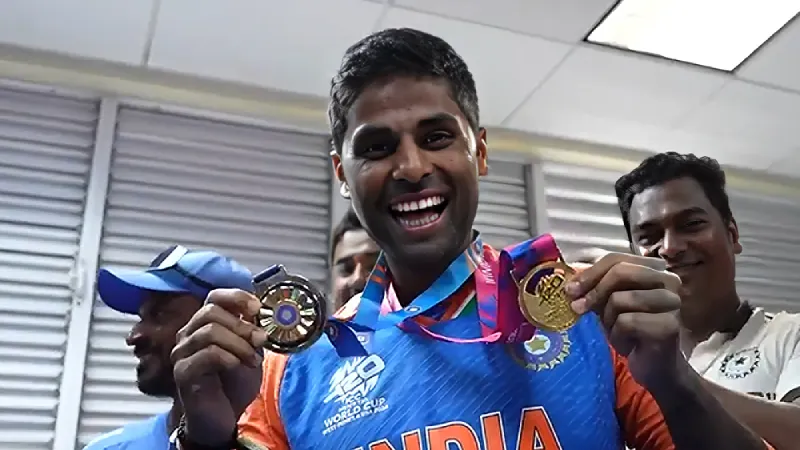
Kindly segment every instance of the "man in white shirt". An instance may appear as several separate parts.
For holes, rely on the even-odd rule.
[[[620,178],[615,186],[621,212],[633,253],[666,259],[668,269],[681,277],[681,320],[685,330],[682,340],[682,348],[692,367],[708,381],[709,387],[728,410],[779,450],[800,448],[796,432],[800,426],[800,315],[781,313],[774,316],[741,300],[737,294],[735,282],[735,256],[742,251],[738,230],[725,189],[725,175],[716,160],[668,152],[649,157],[630,173]]]

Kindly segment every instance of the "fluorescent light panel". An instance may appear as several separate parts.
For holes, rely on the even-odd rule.
[[[626,49],[631,51],[656,55],[671,59],[727,71],[732,71],[791,19],[800,12],[800,0],[622,0],[615,8],[591,33],[586,41]]]

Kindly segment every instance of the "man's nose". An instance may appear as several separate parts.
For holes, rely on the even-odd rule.
[[[126,337],[126,345],[130,346],[134,346],[137,342],[143,338],[143,334],[141,328],[142,327],[141,322],[139,322],[133,326],[130,331]]]
[[[404,136],[401,141],[394,155],[395,163],[395,167],[392,174],[393,178],[397,180],[405,180],[414,183],[418,183],[425,177],[429,175],[433,172],[433,168],[427,156],[427,152],[419,147],[412,137]]]
[[[659,256],[664,259],[675,259],[686,250],[686,241],[679,235],[681,234],[671,230],[667,230],[664,234],[659,251]]]

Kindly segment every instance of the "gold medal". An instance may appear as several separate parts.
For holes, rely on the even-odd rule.
[[[562,261],[551,261],[536,266],[524,277],[518,285],[519,295],[518,299],[521,310],[526,319],[533,325],[546,330],[561,332],[566,330],[573,326],[579,318],[578,314],[573,311],[564,289],[566,284],[575,274],[575,270]]]

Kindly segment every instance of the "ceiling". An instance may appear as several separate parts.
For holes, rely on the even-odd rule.
[[[536,134],[657,152],[671,150],[710,155],[729,165],[800,178],[800,159],[793,156],[800,146],[800,21],[793,22],[741,66],[735,75],[588,44],[580,42],[613,5],[614,0],[438,0],[136,0],[3,0],[0,22],[0,43],[98,60],[323,97],[328,93],[329,80],[347,47],[370,32],[389,27],[414,27],[440,36],[452,44],[468,63],[478,83],[484,125],[508,128]]]

